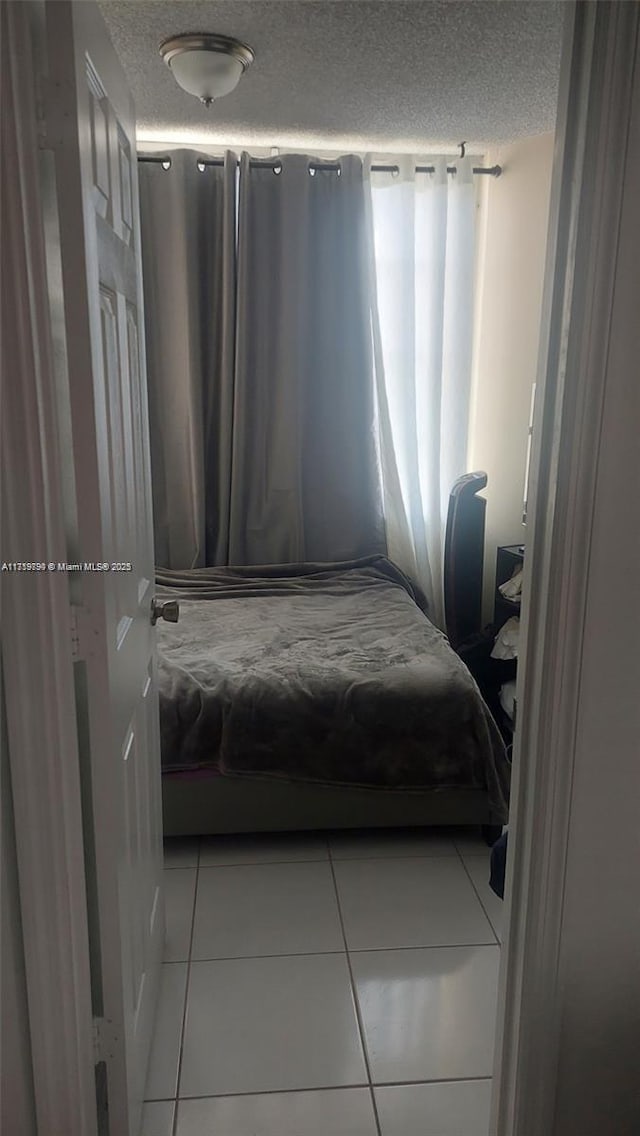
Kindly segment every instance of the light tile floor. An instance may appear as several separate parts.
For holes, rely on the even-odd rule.
[[[502,905],[488,887],[489,851],[470,831],[404,831],[171,840],[165,845],[166,948],[157,1020],[148,1074],[142,1136],[487,1136]]]

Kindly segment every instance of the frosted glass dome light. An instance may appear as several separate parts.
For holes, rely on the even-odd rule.
[[[160,54],[171,70],[179,86],[208,106],[215,100],[229,94],[237,85],[243,73],[254,59],[254,52],[246,45],[229,37],[206,33],[178,35],[167,40],[160,46]]]

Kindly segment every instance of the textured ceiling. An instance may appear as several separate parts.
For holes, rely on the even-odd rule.
[[[464,138],[477,153],[490,144],[554,130],[564,4],[546,0],[300,0],[126,0],[103,0],[100,6],[132,88],[137,107],[139,136],[178,141],[207,140],[232,144],[303,146],[311,142],[329,149],[422,150],[440,147],[448,149]],[[161,41],[174,33],[205,30],[232,35],[250,44],[257,58],[234,92],[207,109],[179,88],[157,52]]]

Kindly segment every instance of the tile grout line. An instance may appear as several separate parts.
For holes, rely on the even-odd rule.
[[[178,1109],[182,1071],[184,1042],[185,1034],[191,970],[196,908],[197,903],[202,837],[198,841],[198,853],[190,933],[183,1009],[180,1038],[178,1065],[174,1104],[174,1114],[171,1132],[173,1136],[177,1136],[178,1114]]]
[[[459,854],[455,845],[452,851],[440,853],[404,853],[400,855],[389,856],[380,852],[374,855],[342,856],[332,857],[336,863],[348,863],[356,861],[366,861],[377,860],[393,861],[405,859],[435,860],[436,861],[452,859],[457,859]],[[206,863],[199,865],[203,869],[221,869],[235,867],[265,866],[305,863],[326,863],[329,858],[321,857],[277,860],[265,859],[235,861],[227,863]],[[182,870],[195,867],[194,865],[173,865],[164,870]]]
[[[285,1095],[322,1092],[351,1092],[355,1090],[374,1088],[400,1087],[421,1085],[471,1083],[491,1081],[492,1075],[453,1077],[442,1077],[431,1079],[376,1082],[374,1087],[367,1082],[361,1082],[345,1085],[322,1085],[311,1088],[277,1089],[263,1089],[238,1092],[207,1094],[180,1097],[181,1100],[212,1100],[242,1097]],[[174,1098],[151,1098],[144,1103],[174,1103]]]
[[[501,940],[498,935],[480,894],[469,871],[465,860],[462,854],[456,844],[456,849],[464,870],[471,884],[483,911],[488,921],[496,941],[496,943],[501,949]]]
[[[367,1047],[366,1038],[351,961],[342,912],[333,858],[331,848],[330,839],[327,837],[327,848],[329,863],[333,881],[337,908],[344,945],[353,1001],[368,1082],[369,1091],[377,1136],[382,1136],[382,1133],[372,1079],[372,1075]]]
[[[385,953],[421,950],[432,950],[473,949],[496,946],[496,942],[492,941],[486,942],[465,942],[430,944],[420,943],[408,946],[350,948],[348,952],[342,949],[320,951],[316,950],[304,951],[282,952],[246,956],[242,955],[218,956],[192,958],[193,962],[205,962],[246,961],[260,959],[308,957],[319,957],[346,954]],[[168,961],[163,965],[173,965],[184,964],[188,959]],[[495,937],[492,925],[489,926]]]
[[[342,1091],[347,1092],[355,1090],[369,1089],[369,1082],[357,1082],[352,1084],[328,1085],[322,1085],[302,1088],[284,1089],[280,1088],[224,1092],[205,1095],[184,1096],[180,1097],[180,1102],[192,1100],[205,1100],[234,1099],[238,1097],[274,1096],[281,1095],[288,1096],[294,1094],[332,1092]],[[174,1103],[174,1098],[151,1098],[143,1103]],[[471,1080],[491,1080],[487,1078],[467,1078]],[[392,1083],[394,1088],[396,1083]],[[179,1103],[176,1099],[175,1104]]]
[[[326,857],[316,857],[304,858],[294,859],[289,858],[281,860],[266,859],[258,860],[248,860],[236,861],[225,863],[204,863],[200,865],[204,870],[213,869],[222,869],[234,867],[268,866],[275,865],[302,863],[327,863]]]

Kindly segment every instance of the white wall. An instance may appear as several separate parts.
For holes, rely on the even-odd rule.
[[[521,522],[531,390],[536,373],[554,135],[545,134],[486,152],[485,165],[501,164],[504,172],[500,179],[485,178],[480,188],[477,285],[476,290],[476,332],[468,461],[468,470],[484,470],[488,473],[484,592],[484,623],[492,619],[496,546],[523,542],[525,534]]]

